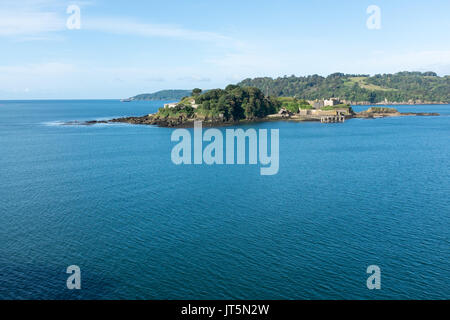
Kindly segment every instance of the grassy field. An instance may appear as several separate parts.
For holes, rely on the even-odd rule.
[[[350,86],[350,87],[354,85],[354,83],[356,83],[362,88],[375,91],[375,90],[382,91],[398,91],[397,89],[387,88],[383,88],[383,87],[371,84],[367,84],[365,81],[366,77],[352,77],[347,81],[346,80],[345,85]]]

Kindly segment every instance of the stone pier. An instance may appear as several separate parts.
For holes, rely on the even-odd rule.
[[[320,119],[321,123],[333,123],[344,122],[345,120],[345,116],[340,114],[338,115],[322,116]]]

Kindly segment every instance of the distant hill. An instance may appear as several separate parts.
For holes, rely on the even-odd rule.
[[[186,96],[190,96],[192,91],[190,90],[162,90],[154,93],[144,94],[140,94],[131,98],[131,99],[136,100],[180,100],[184,97]]]
[[[280,77],[275,79],[267,77],[242,80],[238,85],[242,87],[249,86],[258,88],[268,95],[275,96],[294,97],[310,100],[336,97],[352,103],[366,102],[371,103],[390,102],[429,103],[450,103],[450,76],[440,77],[434,72],[400,72],[395,74],[362,75],[335,73],[325,77],[313,75],[303,77],[289,76]]]

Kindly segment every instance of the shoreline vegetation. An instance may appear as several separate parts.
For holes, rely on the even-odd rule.
[[[248,123],[270,121],[318,121],[325,123],[343,122],[348,119],[355,118],[376,118],[406,116],[438,116],[438,113],[400,113],[395,108],[377,107],[371,107],[365,111],[355,113],[349,103],[344,103],[337,98],[309,100],[301,99],[294,97],[279,97],[267,96],[259,89],[255,87],[243,87],[236,85],[229,85],[224,89],[214,89],[203,93],[201,89],[195,88],[190,95],[183,98],[178,102],[166,104],[155,113],[137,117],[128,117],[97,121],[88,121],[81,124],[90,125],[102,123],[122,123],[148,125],[176,128],[183,127],[193,127],[195,121],[202,121],[204,127],[228,126]]]
[[[303,77],[287,76],[276,78],[263,77],[251,79],[246,79],[237,84],[241,86],[253,86],[258,88],[266,94],[280,97],[291,96],[308,100],[321,99],[325,97],[338,97],[345,103],[352,105],[391,105],[442,104],[450,103],[450,76],[439,76],[434,72],[408,72],[404,71],[393,74],[377,74],[372,76],[364,74],[355,74],[333,73],[326,77],[312,75]]]
[[[434,72],[404,72],[391,74],[380,74],[374,75],[334,73],[326,77],[315,75],[300,77],[293,75],[276,78],[264,77],[243,80],[236,85],[243,87],[255,87],[261,90],[265,96],[280,97],[294,97],[298,99],[312,100],[336,97],[346,104],[355,105],[413,105],[436,104],[450,104],[450,76],[439,76]],[[142,101],[155,100],[178,101],[190,94],[190,90],[162,90],[151,94],[142,94],[123,100],[127,101]]]

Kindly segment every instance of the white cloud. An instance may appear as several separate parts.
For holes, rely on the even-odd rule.
[[[15,65],[0,65],[0,78],[1,98],[13,98],[22,96],[24,93],[28,97],[44,98],[45,96],[51,97],[58,94],[58,91],[77,86],[77,82],[81,83],[82,75],[83,71],[78,68],[73,64],[61,62],[47,62],[47,63]]]
[[[65,20],[56,14],[51,12],[25,12],[21,13],[15,12],[14,13],[8,12],[0,12],[0,36],[36,35],[49,32],[62,31],[64,27]]]
[[[16,37],[16,40],[49,40],[48,34],[66,30],[66,22],[69,16],[65,13],[68,2],[63,3],[52,0],[26,0],[19,5],[17,1],[1,0],[5,2],[0,3],[0,37]],[[194,30],[175,25],[167,25],[143,23],[130,18],[110,17],[92,17],[84,15],[82,9],[81,14],[81,28],[84,30],[100,32],[118,35],[145,37],[158,37],[180,39],[195,41],[213,42],[218,45],[228,46],[234,43],[233,39],[218,33],[206,31]],[[91,2],[81,1],[76,2],[79,6],[91,5]]]
[[[243,69],[241,68],[250,69],[260,68],[269,69],[276,69],[282,65],[281,58],[270,53],[264,54],[264,52],[253,53],[249,52],[242,52],[240,53],[231,53],[227,54],[222,57],[218,58],[210,59],[207,62],[211,63],[221,68],[226,69],[232,68]]]
[[[228,79],[241,80],[248,77],[269,76],[280,76],[286,74],[290,74],[303,71],[308,62],[303,52],[295,51],[286,51],[278,50],[255,44],[253,44],[254,47],[241,48],[238,52],[228,53],[210,59],[206,59],[205,63],[211,66],[210,68],[216,70],[216,73],[222,74]]]
[[[442,74],[450,72],[450,50],[428,50],[426,51],[407,52],[401,53],[373,52],[366,58],[355,61],[355,65],[352,67],[361,70],[368,70],[362,72],[380,73],[384,73],[402,71],[435,71]]]
[[[83,29],[121,35],[126,35],[146,37],[155,37],[174,38],[187,40],[213,42],[219,44],[228,44],[234,42],[232,38],[214,32],[200,31],[188,29],[179,26],[171,25],[150,24],[138,22],[131,19],[117,18],[97,18],[93,19],[85,19],[83,22]]]
[[[9,0],[2,0],[0,3],[0,37],[15,37],[16,39],[23,40],[23,36],[28,36],[27,40],[33,40],[46,39],[49,37],[41,35],[63,30],[65,26],[65,22],[66,18],[63,14],[65,13],[65,3],[55,0],[23,0],[19,1]]]
[[[198,76],[186,76],[184,77],[180,77],[176,79],[180,81],[195,82],[210,82],[211,80],[211,78]]]
[[[299,75],[316,74],[328,75],[333,72],[356,73],[393,73],[401,71],[434,71],[441,75],[450,75],[450,50],[439,50],[415,51],[400,53],[394,53],[386,51],[375,51],[367,54],[364,58],[355,55],[354,59],[335,56],[331,59],[329,54],[325,52],[315,54],[299,50],[279,51],[260,47],[258,50],[246,48],[236,53],[229,53],[204,61],[213,69],[218,70],[229,78],[240,78],[260,76],[277,76],[295,74]]]
[[[38,64],[33,64],[21,66],[0,66],[0,72],[3,76],[10,75],[17,75],[33,77],[38,76],[44,76],[63,75],[79,70],[78,68],[71,64],[62,63],[58,62],[50,62],[46,63]]]

